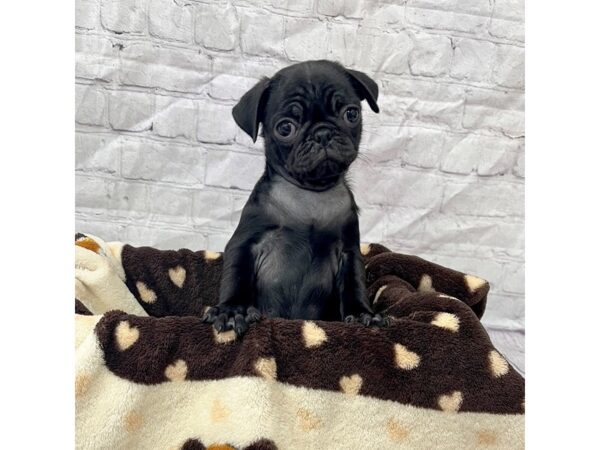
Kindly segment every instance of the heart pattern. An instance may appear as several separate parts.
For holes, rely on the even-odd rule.
[[[213,335],[216,343],[221,344],[231,343],[232,342],[236,340],[236,335],[234,330],[230,330],[221,332],[217,332],[213,327]]]
[[[478,277],[472,275],[466,274],[464,277],[465,283],[470,292],[473,293],[481,287],[485,285],[486,281]]]
[[[139,339],[139,330],[135,327],[131,326],[128,321],[121,321],[115,329],[115,335],[117,346],[121,351],[127,350],[129,348]]]
[[[351,395],[357,395],[362,387],[363,381],[362,377],[358,374],[354,374],[350,377],[344,376],[340,379],[339,383],[341,388],[344,393]]]
[[[277,376],[277,367],[275,359],[271,357],[272,358],[259,358],[255,363],[254,367],[257,373],[264,378],[268,380],[276,380]]]
[[[215,399],[212,403],[210,412],[212,423],[220,423],[224,422],[228,419],[231,414],[231,410],[221,403],[220,399]]]
[[[441,395],[438,400],[438,404],[441,409],[446,412],[457,412],[462,404],[463,400],[463,394],[459,391],[454,391],[448,395]]]
[[[395,357],[396,365],[402,369],[406,370],[410,370],[414,369],[419,366],[420,362],[420,356],[414,352],[410,351],[404,346],[400,344],[395,344],[394,347],[395,353]]]
[[[300,428],[304,431],[310,431],[322,427],[322,421],[315,414],[308,410],[303,408],[300,408],[297,413],[297,418],[298,416]]]
[[[488,358],[491,372],[496,379],[505,375],[509,372],[509,366],[506,360],[497,352],[497,351],[493,350],[489,352]]]
[[[144,422],[143,417],[138,411],[130,411],[124,418],[124,425],[126,432],[132,433],[138,431],[142,426]]]
[[[438,327],[446,329],[455,333],[459,331],[459,327],[460,321],[458,317],[454,314],[449,313],[445,312],[437,313],[435,317],[432,321],[431,324]]]
[[[75,397],[78,398],[82,396],[87,390],[89,386],[91,379],[90,375],[85,374],[81,374],[76,376],[75,383]]]
[[[174,284],[180,288],[182,288],[184,284],[186,277],[186,270],[182,266],[178,266],[174,268],[170,268],[168,271],[169,277]]]
[[[177,359],[174,363],[169,365],[165,370],[165,375],[169,380],[174,381],[182,381],[186,379],[188,370],[187,363],[181,359]]]
[[[208,250],[207,250],[205,251],[204,252],[204,256],[205,260],[213,260],[218,259],[221,255],[221,253]]]
[[[427,274],[423,274],[421,278],[418,287],[418,291],[421,292],[436,292],[435,288],[433,286],[433,282],[431,276]]]
[[[142,281],[136,281],[136,287],[139,293],[141,300],[147,303],[151,304],[156,302],[157,296],[155,292],[151,289]]]
[[[409,432],[407,428],[403,427],[397,420],[393,419],[389,419],[386,425],[388,435],[393,442],[399,442],[403,440],[407,437]]]
[[[327,340],[327,336],[324,330],[314,323],[315,322],[308,321],[303,324],[302,332],[305,344],[307,348],[319,347],[321,345]]]

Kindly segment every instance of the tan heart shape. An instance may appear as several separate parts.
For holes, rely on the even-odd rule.
[[[152,303],[156,302],[157,296],[155,292],[151,289],[142,281],[136,281],[136,287],[139,293],[141,300],[147,303],[153,304]]]
[[[323,344],[327,340],[327,336],[324,330],[313,322],[309,321],[303,323],[302,332],[306,348],[310,348],[317,347]]]
[[[507,374],[509,371],[509,366],[506,360],[496,351],[492,349],[488,356],[489,361],[490,369],[494,377],[497,378]]]
[[[438,404],[441,409],[446,412],[457,412],[462,404],[463,400],[462,392],[458,391],[454,391],[449,395],[441,395],[438,400]]]
[[[204,256],[205,260],[213,260],[218,259],[221,255],[221,253],[208,250],[207,250],[205,251],[204,252]]]
[[[426,274],[425,274],[421,277],[417,291],[421,292],[434,292],[436,291],[433,285],[432,279],[430,275]]]
[[[353,395],[357,395],[362,387],[363,381],[362,377],[358,374],[354,374],[350,377],[346,376],[341,377],[339,383],[341,388],[346,394]]]
[[[459,331],[459,327],[460,321],[458,317],[454,314],[449,313],[445,312],[441,312],[436,315],[432,321],[431,324],[438,327],[446,329],[455,333]]]
[[[188,369],[187,364],[183,359],[179,359],[165,368],[165,375],[169,380],[174,381],[182,381],[186,379]]]
[[[220,399],[216,399],[212,402],[210,414],[211,414],[211,419],[213,423],[220,423],[226,421],[231,414],[231,410],[221,403]]]
[[[397,366],[405,370],[410,370],[414,369],[419,366],[421,358],[418,354],[409,350],[404,346],[400,344],[394,344],[395,357],[395,361]]]
[[[143,416],[139,412],[135,411],[130,411],[124,418],[124,424],[126,431],[131,433],[139,430],[142,426],[144,422]]]
[[[304,431],[310,431],[322,427],[322,422],[320,418],[310,411],[304,408],[300,408],[297,413],[297,418],[298,416],[300,428]]]
[[[482,279],[472,275],[468,274],[464,275],[464,280],[469,292],[473,293],[481,287],[485,285],[486,281]]]
[[[219,344],[223,344],[232,342],[236,340],[236,335],[234,330],[230,330],[221,332],[217,332],[214,328],[212,328],[215,341]]]
[[[389,419],[386,424],[387,431],[388,435],[393,442],[399,442],[403,440],[407,437],[409,433],[408,429],[400,424],[397,420],[393,419]]]
[[[182,288],[184,284],[186,277],[186,269],[181,266],[176,266],[178,267],[168,269],[168,273],[170,278],[173,283],[180,288]]]
[[[140,333],[138,328],[130,326],[129,321],[121,321],[115,329],[115,336],[118,348],[122,351],[126,350],[132,346],[139,338]]]
[[[91,377],[87,374],[81,374],[76,376],[75,383],[75,397],[78,398],[82,396],[88,390],[91,379]]]
[[[268,380],[275,380],[277,376],[277,367],[275,359],[272,357],[270,358],[259,358],[255,363],[254,367],[257,373],[264,378]]]
[[[497,434],[494,431],[490,430],[482,430],[477,433],[478,440],[478,444],[481,445],[496,445],[498,440]]]

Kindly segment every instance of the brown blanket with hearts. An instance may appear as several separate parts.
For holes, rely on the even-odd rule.
[[[397,254],[376,243],[363,246],[369,297],[376,310],[392,316],[391,327],[369,328],[358,324],[272,319],[254,324],[242,339],[236,339],[232,331],[219,334],[199,320],[206,307],[216,303],[222,260],[221,253],[188,250],[168,251],[104,242],[96,237],[78,234],[76,240],[76,442],[79,449],[393,449],[470,449],[492,447],[507,449],[524,448],[524,380],[492,345],[479,319],[484,313],[489,284],[480,278],[443,267],[414,256]]]

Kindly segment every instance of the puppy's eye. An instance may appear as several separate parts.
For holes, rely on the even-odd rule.
[[[291,121],[287,119],[283,119],[277,123],[275,127],[275,131],[277,136],[281,139],[288,140],[292,138],[296,135],[297,131],[297,126]]]
[[[359,121],[360,117],[360,111],[357,107],[352,106],[348,107],[347,107],[343,113],[343,117],[345,121],[351,125],[354,125]]]

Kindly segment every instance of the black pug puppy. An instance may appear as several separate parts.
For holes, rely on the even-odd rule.
[[[346,69],[336,63],[323,60],[303,62],[284,68],[272,77],[263,79],[244,95],[233,109],[233,116],[237,124],[256,141],[260,122],[265,142],[266,167],[243,209],[239,225],[225,248],[219,303],[208,310],[204,318],[219,332],[234,329],[238,336],[246,332],[249,323],[259,320],[261,316],[297,319],[358,322],[368,325],[385,325],[386,321],[379,315],[374,315],[366,297],[364,265],[360,251],[358,208],[345,178],[349,166],[357,158],[362,126],[360,101],[366,99],[373,112],[380,112],[377,104],[378,88],[375,82],[364,73]]]

